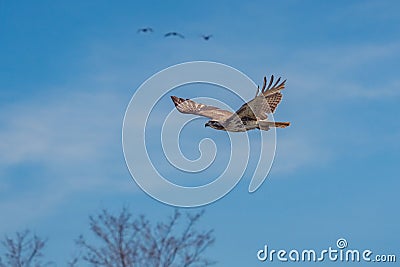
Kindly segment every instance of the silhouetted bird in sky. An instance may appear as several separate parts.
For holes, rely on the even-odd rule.
[[[147,28],[141,28],[137,30],[137,33],[152,33],[153,31],[153,29],[149,27],[145,27]]]
[[[169,32],[165,34],[164,37],[175,36],[182,38],[183,38],[185,37],[181,34],[176,32]]]
[[[202,35],[202,38],[207,41],[214,35],[209,34],[211,35]]]

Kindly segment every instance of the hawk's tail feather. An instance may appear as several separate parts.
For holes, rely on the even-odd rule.
[[[282,128],[286,128],[286,127],[290,126],[290,122],[275,122],[263,121],[259,121],[259,128],[262,130],[269,130],[270,127]]]

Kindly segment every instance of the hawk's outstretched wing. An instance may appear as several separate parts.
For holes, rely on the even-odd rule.
[[[185,99],[174,96],[170,96],[175,105],[178,111],[182,112],[180,113],[193,114],[198,115],[210,118],[212,120],[221,121],[226,119],[235,114],[229,111],[220,109],[216,107],[206,105],[199,103],[197,103],[189,99]]]
[[[260,91],[258,87],[256,97],[252,100],[242,105],[240,109],[236,111],[236,115],[243,120],[243,119],[250,120],[264,120],[268,118],[267,113],[273,113],[280,102],[282,98],[282,93],[281,95],[280,90],[284,89],[286,80],[285,80],[279,84],[281,77],[276,81],[274,85],[272,85],[274,78],[272,74],[268,87],[266,86],[267,80],[264,76],[264,83],[260,95],[259,93]]]

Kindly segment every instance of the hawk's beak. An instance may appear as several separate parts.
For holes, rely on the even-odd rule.
[[[206,128],[208,126],[209,128],[210,125],[208,121],[205,125]]]

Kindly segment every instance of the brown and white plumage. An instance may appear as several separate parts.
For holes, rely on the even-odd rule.
[[[223,120],[229,117],[234,114],[232,112],[215,107],[195,102],[189,99],[185,99],[174,96],[171,96],[172,99],[176,107],[181,113],[192,114],[203,116],[211,119],[218,120]]]
[[[189,99],[185,99],[174,96],[171,97],[177,109],[182,113],[200,115],[211,119],[204,126],[209,126],[215,129],[228,131],[239,132],[247,131],[253,129],[269,130],[272,127],[285,128],[291,124],[288,122],[275,122],[267,121],[268,117],[268,114],[274,113],[282,98],[281,90],[285,88],[286,79],[280,83],[281,77],[273,84],[274,77],[273,74],[267,87],[267,78],[265,76],[262,89],[257,88],[257,92],[255,98],[244,104],[234,113],[211,106],[195,102]]]

